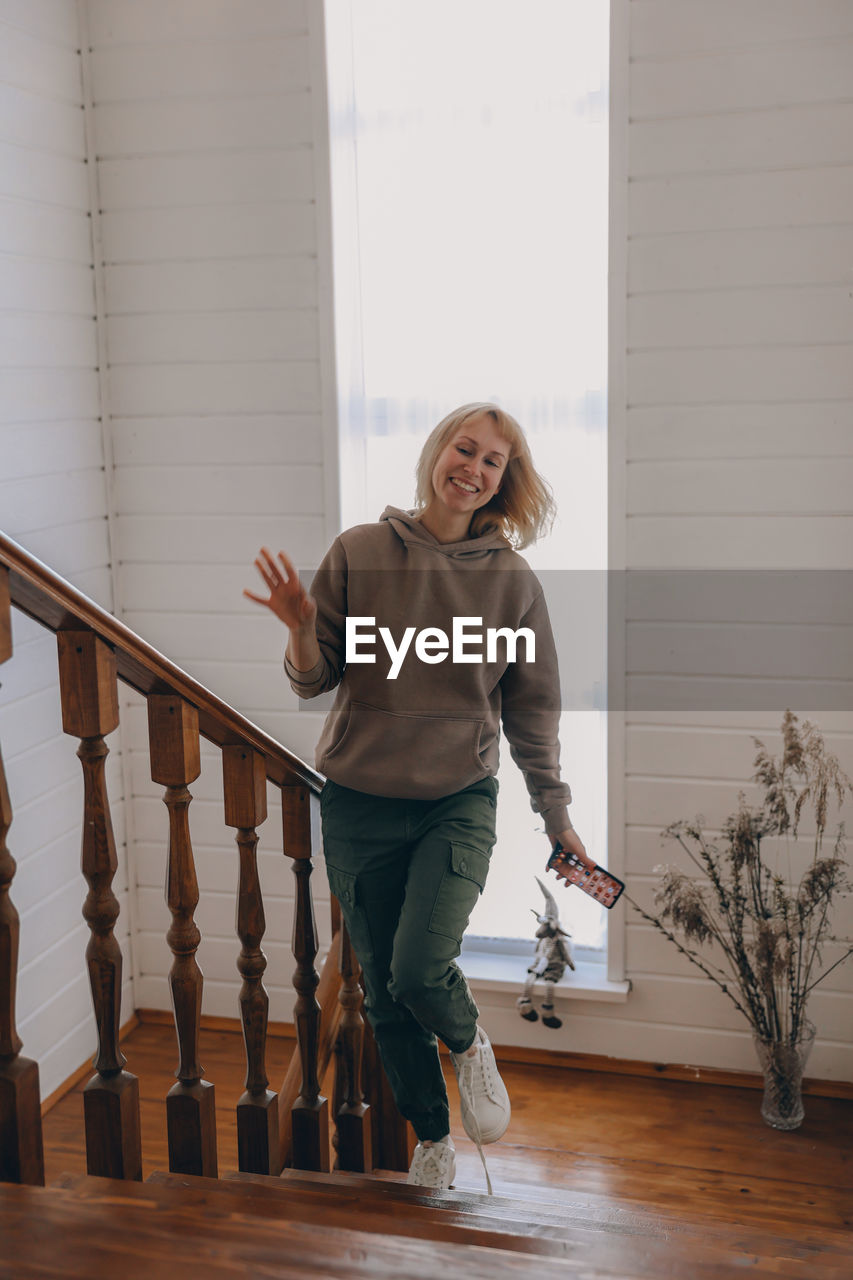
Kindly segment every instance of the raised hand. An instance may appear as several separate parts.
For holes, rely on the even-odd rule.
[[[270,594],[269,597],[258,595],[245,588],[243,593],[247,598],[270,609],[291,631],[303,631],[312,626],[316,617],[317,609],[316,603],[307,593],[300,582],[297,571],[283,551],[279,551],[277,561],[267,547],[263,547],[254,563]]]

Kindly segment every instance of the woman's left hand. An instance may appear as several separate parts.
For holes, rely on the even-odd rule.
[[[575,830],[571,828],[549,836],[553,850],[558,841],[563,849],[576,855],[591,870],[595,868],[596,864],[588,855],[582,841]]]

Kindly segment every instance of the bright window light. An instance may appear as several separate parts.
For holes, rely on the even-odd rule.
[[[412,506],[414,464],[424,438],[440,418],[462,402],[493,399],[516,416],[527,430],[537,465],[553,486],[560,513],[552,537],[523,553],[542,578],[553,615],[567,618],[561,640],[563,773],[575,793],[571,817],[593,858],[606,863],[605,574],[607,560],[606,449],[609,3],[598,0],[326,0],[331,131],[336,324],[343,525],[376,519],[386,505]],[[473,934],[529,938],[548,847],[522,781],[503,743],[498,838],[487,890],[472,918]],[[580,946],[604,946],[604,912],[581,893],[557,889],[564,922]]]

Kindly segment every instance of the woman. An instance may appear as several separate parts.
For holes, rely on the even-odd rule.
[[[307,594],[287,556],[263,549],[255,563],[270,595],[244,594],[273,611],[290,630],[284,663],[293,690],[304,699],[338,688],[318,744],[315,764],[327,777],[321,798],[324,851],[329,878],[363,970],[366,1009],[398,1107],[419,1137],[408,1179],[416,1185],[449,1188],[455,1172],[448,1103],[435,1037],[447,1045],[459,1084],[463,1125],[478,1147],[502,1137],[511,1116],[509,1099],[464,976],[455,963],[471,911],[485,883],[495,830],[500,722],[550,840],[589,859],[568,818],[569,790],[559,777],[559,681],[555,648],[540,582],[513,547],[532,543],[554,513],[549,490],[535,470],[523,432],[515,419],[491,403],[465,405],[441,421],[424,445],[417,469],[417,509],[411,513],[388,507],[378,522],[354,527],[335,539]]]

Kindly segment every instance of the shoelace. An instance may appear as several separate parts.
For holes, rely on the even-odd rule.
[[[483,1084],[484,1091],[489,1097],[493,1096],[491,1090],[493,1083],[490,1063],[488,1069],[483,1061],[483,1054],[478,1052],[475,1056],[463,1059],[459,1069],[458,1080],[460,1096],[464,1098],[477,1135],[474,1140],[478,1150],[485,1174],[488,1195],[493,1195],[492,1186],[481,1140],[481,1133],[474,1103],[474,1080],[478,1071]]]

